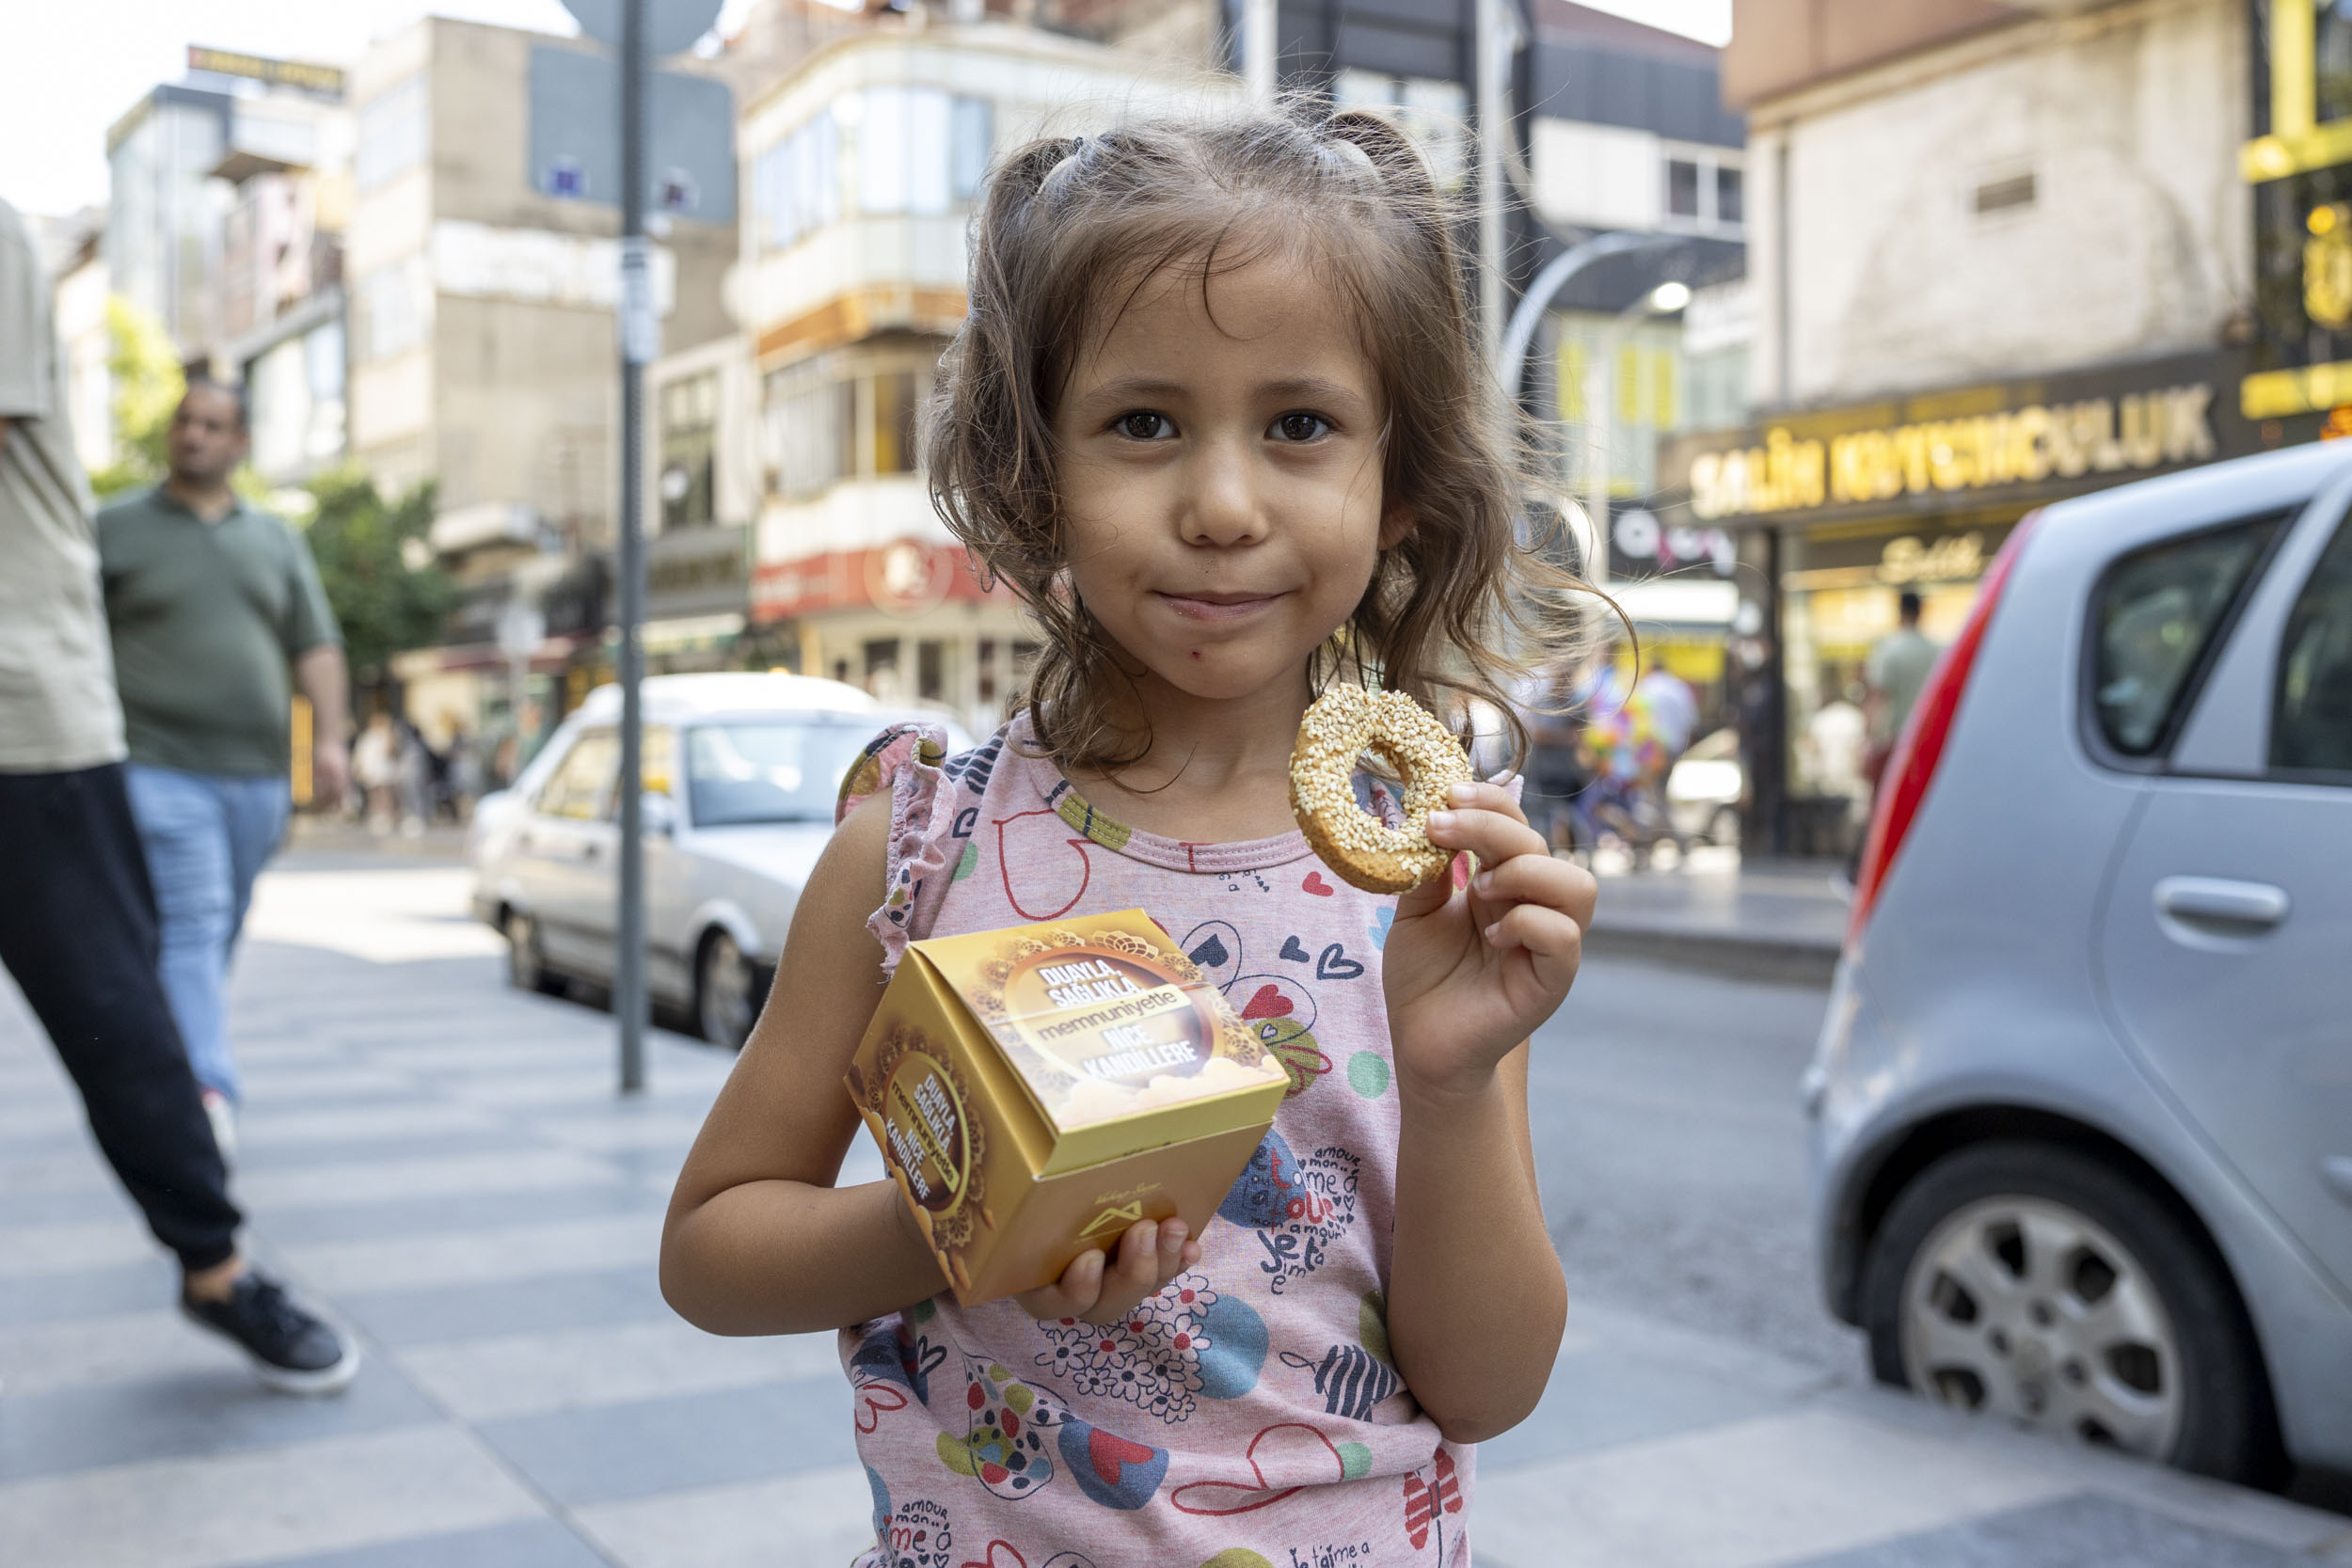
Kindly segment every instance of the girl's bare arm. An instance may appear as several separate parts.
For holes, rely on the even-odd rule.
[[[1489,784],[1455,785],[1447,809],[1427,819],[1433,843],[1473,855],[1484,869],[1461,886],[1445,878],[1402,896],[1383,963],[1401,1109],[1394,1242],[1388,1298],[1391,1351],[1408,1386],[1449,1439],[1484,1441],[1522,1420],[1541,1397],[1565,1321],[1565,1284],[1541,1212],[1527,1111],[1529,1037],[1565,1000],[1577,970],[1597,889],[1588,872],[1553,859],[1508,793]]]
[[[1453,1092],[1397,1077],[1403,1113],[1398,1152],[1394,1246],[1387,1299],[1391,1354],[1406,1383],[1446,1437],[1455,1442],[1481,1442],[1511,1428],[1532,1412],[1544,1390],[1565,1322],[1565,1286],[1539,1204],[1527,1108],[1529,1045],[1522,1043],[1502,1059],[1482,1087]]]
[[[716,1335],[759,1335],[830,1329],[884,1315],[936,1293],[945,1282],[889,1180],[842,1189],[833,1185],[850,1140],[863,1132],[842,1078],[881,996],[881,950],[864,923],[882,899],[890,800],[887,791],[862,803],[843,823],[816,865],[797,908],[767,1006],[697,1137],[676,1183],[664,1228],[660,1275],[665,1298],[685,1319]]]

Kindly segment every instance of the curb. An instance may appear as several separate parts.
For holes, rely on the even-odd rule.
[[[1630,958],[1728,978],[1817,988],[1830,986],[1839,957],[1839,948],[1819,942],[1774,940],[1724,930],[1597,922],[1584,936],[1586,954]]]

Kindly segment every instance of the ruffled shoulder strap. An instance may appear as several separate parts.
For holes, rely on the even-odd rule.
[[[892,795],[891,822],[886,849],[886,897],[867,919],[867,927],[884,950],[883,974],[893,974],[909,942],[927,934],[949,879],[949,834],[954,811],[945,772],[947,738],[943,727],[908,721],[886,728],[871,740],[846,772],[836,803],[836,825],[867,798],[888,788]]]

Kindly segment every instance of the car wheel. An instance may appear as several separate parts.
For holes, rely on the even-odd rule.
[[[732,937],[723,931],[714,933],[704,944],[698,969],[696,996],[699,1031],[707,1042],[739,1052],[756,1021],[761,1001],[756,989],[756,972]]]
[[[1726,804],[1718,807],[1709,820],[1708,838],[1715,845],[1727,847],[1738,847],[1741,840],[1741,818],[1736,807]]]
[[[2018,1424],[2226,1479],[2258,1482],[2276,1478],[2276,1446],[2266,1381],[2233,1284],[2181,1221],[2136,1183],[2091,1157],[2047,1144],[1994,1143],[1968,1148],[1935,1163],[1905,1187],[1884,1216],[1865,1263],[1864,1307],[1875,1375],[1942,1403],[2004,1417]]]
[[[564,987],[561,978],[547,965],[543,942],[535,920],[520,911],[509,911],[504,923],[504,931],[508,941],[507,974],[509,984],[516,989],[549,995],[561,994]]]

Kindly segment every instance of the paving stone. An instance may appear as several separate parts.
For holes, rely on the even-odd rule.
[[[223,1455],[134,1465],[0,1484],[0,1542],[8,1543],[10,1561],[45,1568],[216,1568],[414,1537],[421,1532],[449,1533],[542,1516],[538,1501],[464,1433],[448,1427],[425,1426]]]
[[[249,1568],[610,1568],[609,1560],[564,1526],[549,1518],[453,1533],[412,1536],[373,1544],[253,1564]]]
[[[775,1568],[779,1564],[843,1564],[874,1543],[871,1491],[862,1466],[850,1465],[751,1483],[684,1491],[631,1501],[596,1505],[575,1511],[581,1528],[626,1568]]]
[[[836,1338],[830,1333],[760,1338],[723,1338],[707,1334],[672,1316],[645,1322],[549,1332],[546,1330],[409,1348],[401,1356],[405,1371],[456,1417],[474,1421],[800,1380],[820,1382],[840,1377]]]
[[[2076,1495],[1805,1561],[1802,1568],[2296,1568],[2310,1561],[2309,1557],[2204,1528],[2109,1497]]]
[[[623,1213],[648,1214],[658,1226],[667,1199],[616,1177],[611,1181],[596,1185],[506,1192],[480,1192],[313,1209],[272,1210],[266,1217],[270,1241],[287,1247],[456,1232]]]
[[[770,1478],[855,1462],[848,1385],[837,1377],[486,1422],[476,1428],[481,1436],[554,1499],[567,1507],[632,1498],[689,1488]]]
[[[239,1175],[235,1183],[237,1194],[249,1208],[259,1212],[488,1192],[513,1192],[602,1184],[614,1179],[616,1172],[607,1164],[571,1151],[511,1147],[501,1150],[429,1158],[375,1159]]]
[[[373,1338],[396,1347],[490,1336],[674,1318],[651,1267],[585,1271],[478,1284],[337,1295],[337,1306]],[[6,1307],[5,1285],[0,1283],[0,1307]]]
[[[301,1443],[332,1436],[438,1421],[438,1412],[382,1357],[366,1360],[349,1389],[330,1398],[308,1398],[273,1392],[262,1386],[247,1366],[227,1363],[134,1381],[64,1389],[19,1398],[10,1392],[0,1409],[0,1481],[163,1459]]]
[[[590,1218],[375,1241],[316,1243],[285,1249],[285,1255],[315,1289],[331,1293],[478,1283],[545,1274],[579,1272],[583,1266],[654,1265],[659,1256],[661,1224],[658,1212],[625,1212]]]
[[[181,1275],[176,1262],[158,1247],[151,1247],[148,1256],[139,1261],[107,1268],[0,1279],[0,1325],[40,1323],[140,1310],[174,1300]]]

